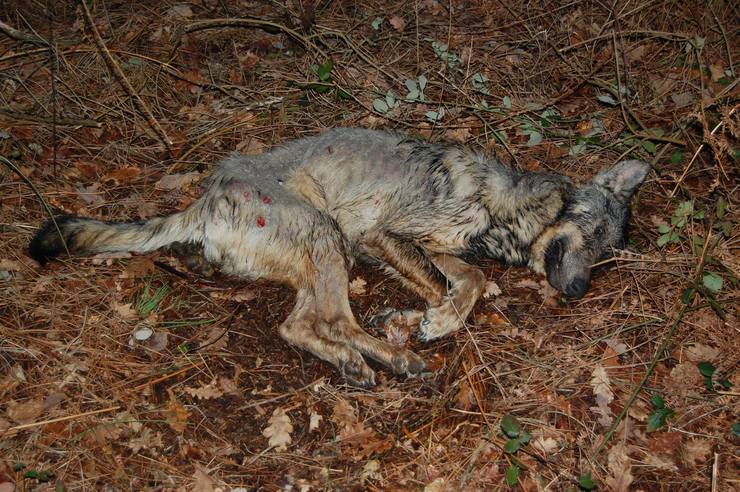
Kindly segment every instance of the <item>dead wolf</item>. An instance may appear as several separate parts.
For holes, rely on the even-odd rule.
[[[298,292],[294,309],[278,329],[283,339],[335,365],[350,383],[361,386],[374,386],[375,375],[362,356],[370,357],[400,374],[417,374],[425,368],[424,360],[410,351],[390,345],[365,333],[351,312],[348,297],[348,276],[355,259],[367,259],[379,265],[428,302],[428,310],[417,314],[419,339],[428,342],[460,329],[484,288],[485,274],[468,262],[486,258],[529,267],[546,276],[550,284],[571,298],[581,298],[589,287],[592,265],[624,245],[630,198],[651,167],[637,160],[622,161],[579,188],[563,175],[541,172],[519,172],[465,146],[426,143],[398,133],[358,129],[336,129],[294,141],[257,156],[235,155],[222,162],[208,180],[203,195],[186,210],[166,217],[131,223],[113,223],[67,216],[46,224],[29,244],[30,255],[42,263],[67,251],[74,254],[126,251],[144,253],[176,242],[197,244],[208,261],[219,266],[223,272],[245,278],[264,278],[288,284]]]

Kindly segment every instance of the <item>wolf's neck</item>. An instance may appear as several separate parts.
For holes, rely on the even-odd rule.
[[[546,232],[548,228],[556,222],[562,213],[573,191],[573,184],[566,176],[546,173],[525,173],[521,174],[502,168],[500,172],[492,173],[488,179],[484,200],[489,211],[491,221],[488,230],[471,240],[470,247],[467,257],[478,259],[490,258],[499,260],[512,265],[531,265],[534,252],[533,247]]]

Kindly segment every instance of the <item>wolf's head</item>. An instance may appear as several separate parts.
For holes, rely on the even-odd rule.
[[[610,169],[600,173],[584,186],[577,189],[566,205],[562,217],[556,224],[545,230],[534,247],[540,251],[534,267],[546,274],[549,283],[570,298],[579,299],[584,295],[589,287],[593,264],[610,256],[613,248],[620,249],[625,247],[629,209],[629,201],[634,192],[643,181],[650,169],[649,163],[634,160],[620,162]]]

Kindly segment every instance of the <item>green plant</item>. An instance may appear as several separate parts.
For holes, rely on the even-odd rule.
[[[329,91],[331,87],[331,72],[333,68],[333,64],[332,60],[328,60],[320,65],[315,64],[310,67],[317,76],[320,82],[309,85],[309,88],[319,93],[325,93]]]
[[[503,434],[508,438],[503,447],[504,451],[509,454],[514,454],[520,449],[522,445],[526,445],[531,440],[531,435],[521,429],[521,424],[513,415],[507,414],[502,419],[500,425]],[[518,481],[520,468],[516,461],[508,467],[505,473],[505,477],[506,483],[510,486],[514,486]]]
[[[579,478],[579,487],[584,490],[588,491],[595,490],[596,486],[590,473],[584,473]]]
[[[449,47],[447,44],[432,40],[431,45],[434,52],[438,59],[442,61],[451,69],[457,66],[460,62],[460,58],[456,53],[449,51]]]
[[[428,80],[423,74],[419,76],[418,80],[408,79],[405,81],[405,85],[408,90],[408,92],[405,97],[406,101],[411,102],[425,102],[426,98],[424,93]]]
[[[489,95],[490,93],[486,85],[486,83],[488,80],[486,76],[478,72],[476,72],[471,76],[470,81],[471,85],[473,89],[483,94]]]
[[[378,112],[384,114],[395,108],[396,108],[400,105],[400,101],[396,99],[396,98],[392,91],[389,90],[386,94],[384,98],[376,98],[373,102],[373,108]]]
[[[433,123],[435,123],[439,121],[444,117],[445,113],[445,111],[443,107],[439,107],[439,109],[435,111],[431,110],[426,112],[425,115],[428,120]]]
[[[715,229],[719,230],[725,237],[730,237],[732,232],[732,224],[730,221],[724,220],[727,211],[728,203],[722,196],[718,201],[715,210],[716,221],[714,225]]]
[[[143,287],[137,294],[135,305],[136,310],[142,317],[146,317],[153,312],[158,310],[169,291],[169,285],[167,284],[162,285],[152,292],[151,278],[148,278]]]
[[[731,431],[736,437],[740,437],[740,422],[735,422],[731,427]]]
[[[54,478],[55,475],[53,471],[47,470],[39,470],[31,469],[26,471],[23,478],[30,479],[34,479],[40,482],[47,482]]]
[[[679,204],[674,211],[670,225],[666,224],[662,224],[658,226],[658,231],[661,235],[658,238],[656,242],[659,247],[662,247],[669,243],[679,244],[681,241],[682,234],[687,225],[693,220],[700,220],[704,218],[704,211],[695,211],[693,201],[686,201]]]
[[[714,378],[716,370],[715,366],[709,362],[705,361],[697,363],[698,370],[704,378],[704,383],[707,389],[711,391],[715,390],[715,385]],[[726,390],[730,389],[732,387],[732,383],[727,378],[717,379],[716,383],[722,388]]]
[[[647,425],[647,432],[653,432],[665,426],[667,419],[673,416],[676,413],[671,409],[666,407],[663,398],[657,395],[651,396],[651,401],[653,408],[653,412],[649,415]]]

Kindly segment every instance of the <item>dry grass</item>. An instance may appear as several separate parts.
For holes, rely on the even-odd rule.
[[[0,51],[0,200],[0,490],[70,490],[255,489],[488,490],[505,488],[504,473],[514,463],[521,468],[518,488],[529,490],[577,490],[579,477],[589,472],[602,490],[739,490],[737,436],[730,431],[738,416],[738,300],[739,296],[738,159],[738,6],[733,2],[617,2],[614,9],[603,3],[448,2],[304,2],[270,3],[199,0],[192,2],[94,2],[90,17],[114,63],[106,65],[81,8],[72,3],[5,2],[0,8]],[[345,387],[327,365],[282,343],[274,329],[292,305],[292,292],[277,285],[194,276],[163,252],[146,258],[64,260],[40,269],[23,251],[45,212],[37,195],[7,164],[15,165],[55,211],[128,221],[183,208],[197,191],[184,182],[169,191],[155,185],[163,176],[206,171],[230,151],[258,152],[274,144],[336,126],[397,128],[435,140],[457,140],[491,151],[520,168],[558,170],[580,181],[626,154],[653,161],[656,169],[635,200],[631,251],[594,280],[593,289],[583,300],[562,305],[528,272],[490,264],[485,271],[504,291],[479,303],[466,330],[438,343],[411,346],[436,369],[427,378],[401,381],[380,370],[378,387],[366,392]],[[352,297],[354,311],[363,322],[383,306],[415,306],[420,302],[369,268],[355,273],[367,281],[366,292]],[[657,247],[659,223],[669,223],[676,207],[689,199],[706,217],[689,221],[678,244]],[[403,103],[385,116],[372,110],[374,100],[392,90],[398,98],[408,93],[403,81],[427,76],[426,103]],[[500,422],[505,414],[514,414],[533,439],[514,454],[504,453]],[[285,412],[293,427],[285,451],[270,447],[263,431],[281,419],[272,412]],[[724,284],[715,297],[699,291],[684,306],[681,294],[707,272],[721,275]],[[675,414],[657,432],[647,432],[652,395],[660,395]],[[733,387],[708,391],[696,364],[709,361]],[[196,20],[250,18],[238,27],[209,27],[181,36]],[[326,93],[310,87],[319,80],[311,66],[334,60]],[[156,334],[142,344],[131,337],[146,326]],[[443,106],[446,114],[434,124],[424,115]],[[542,112],[555,109],[560,117],[543,127]],[[714,213],[720,199],[729,204],[721,220]],[[544,136],[540,144],[527,145],[532,131]],[[620,87],[629,89],[622,105],[617,102]],[[449,44],[446,57],[431,43]]]

